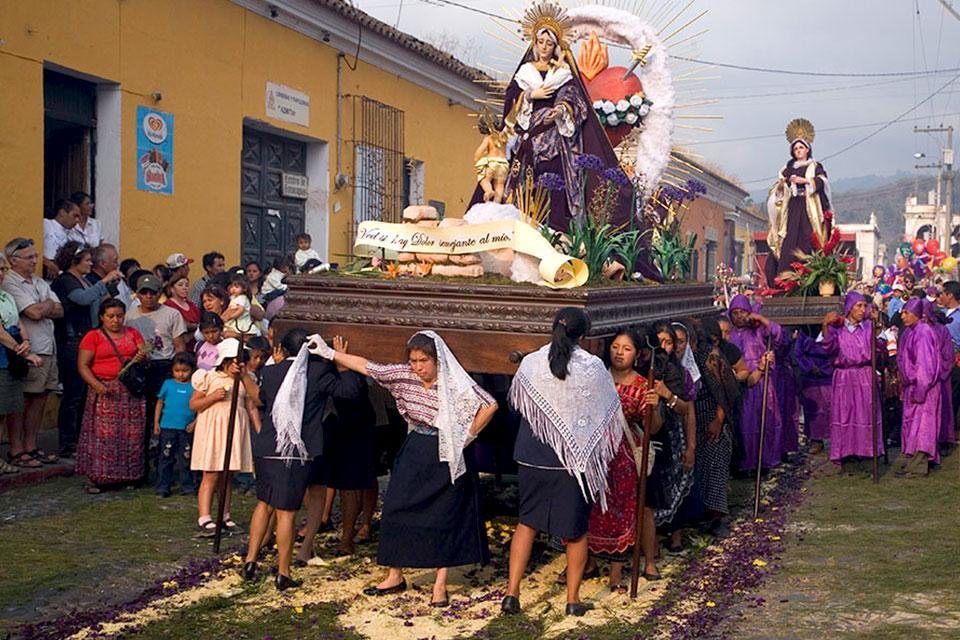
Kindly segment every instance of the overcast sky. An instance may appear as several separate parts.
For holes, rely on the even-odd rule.
[[[786,122],[799,115],[810,119],[819,131],[813,148],[834,180],[871,174],[884,175],[913,170],[917,162],[937,162],[945,136],[913,133],[913,126],[960,125],[960,76],[957,72],[919,77],[826,77],[798,76],[704,67],[687,63],[681,70],[700,69],[699,75],[716,78],[696,83],[677,82],[678,102],[692,101],[698,89],[702,98],[715,98],[718,103],[698,108],[701,114],[723,116],[708,133],[677,132],[689,147],[742,181],[747,190],[762,189],[785,161],[788,150],[783,133]],[[674,40],[707,28],[693,47],[682,45],[673,53],[721,63],[786,70],[840,73],[904,73],[960,67],[960,23],[936,0],[813,0],[803,3],[786,3],[769,0],[697,0],[684,16],[691,18],[704,9],[709,12]],[[432,43],[446,43],[466,62],[511,73],[520,53],[490,33],[509,39],[510,35],[483,15],[436,0],[354,0],[355,5],[386,22]],[[500,14],[527,6],[524,0],[455,0],[461,4]],[[619,0],[620,6],[646,6],[645,15],[666,4],[663,15],[674,15],[688,0]],[[835,158],[828,157],[864,137],[953,81],[940,93],[895,124]],[[917,161],[912,154],[923,151],[927,158]],[[960,0],[948,1],[960,12]],[[771,137],[746,141],[741,139],[756,136]],[[834,131],[826,129],[868,125]],[[661,27],[665,18],[653,22]]]

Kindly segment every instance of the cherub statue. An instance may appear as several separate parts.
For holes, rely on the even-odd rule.
[[[506,150],[508,135],[501,122],[488,111],[480,115],[478,122],[478,128],[484,138],[474,155],[474,165],[478,181],[483,192],[483,202],[503,203],[504,193],[509,167]]]

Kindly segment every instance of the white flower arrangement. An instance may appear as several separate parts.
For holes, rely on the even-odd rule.
[[[615,103],[610,100],[599,100],[593,103],[594,109],[604,126],[614,127],[624,124],[635,126],[639,125],[650,112],[652,102],[645,97],[644,93],[640,92],[619,100]]]

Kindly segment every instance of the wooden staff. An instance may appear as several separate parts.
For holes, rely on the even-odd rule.
[[[871,363],[870,367],[871,379],[871,391],[870,400],[871,422],[872,451],[873,455],[872,464],[872,476],[874,484],[879,483],[879,457],[877,440],[878,430],[876,411],[877,380],[876,361],[876,352],[877,328],[876,323],[871,317],[870,343]]]
[[[755,483],[754,508],[753,516],[755,519],[759,516],[761,477],[765,431],[766,417],[770,372],[771,367],[770,363],[766,363],[764,370],[763,385],[763,394],[761,408],[761,415],[759,437],[756,474]],[[771,335],[768,335],[764,355],[764,359],[771,348]]]
[[[233,383],[231,391],[231,400],[225,447],[223,467],[218,483],[218,500],[216,526],[213,544],[213,554],[219,554],[222,535],[223,519],[227,494],[230,488],[228,479],[238,404],[239,404],[239,389],[242,382],[242,372],[233,375]],[[240,334],[238,351],[235,361],[239,363],[244,363],[244,333]]]
[[[637,491],[635,500],[636,510],[636,522],[635,529],[636,533],[632,557],[632,567],[630,593],[630,599],[637,598],[640,569],[641,544],[643,533],[644,514],[646,507],[646,497],[647,467],[649,458],[650,434],[652,427],[652,406],[648,405],[644,408],[643,421],[643,431],[641,441],[641,459],[638,471]],[[648,344],[651,348],[651,356],[647,379],[647,388],[645,392],[653,389],[654,377],[654,362],[656,349],[650,345],[648,337]]]

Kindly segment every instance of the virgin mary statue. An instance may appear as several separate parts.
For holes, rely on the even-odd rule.
[[[770,249],[764,271],[769,286],[773,286],[774,278],[798,259],[795,253],[798,249],[807,254],[812,253],[812,236],[816,234],[822,246],[826,242],[831,220],[829,184],[827,175],[822,165],[813,159],[812,144],[816,133],[812,124],[807,119],[796,118],[787,125],[786,136],[789,143],[791,156],[780,172],[777,181],[770,190],[767,204],[770,224],[767,240]]]

